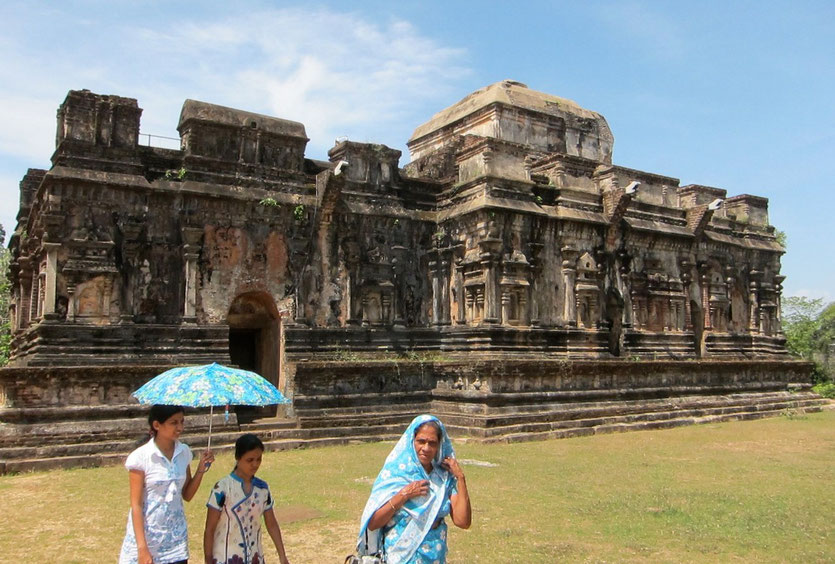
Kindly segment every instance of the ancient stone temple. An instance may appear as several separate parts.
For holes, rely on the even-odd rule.
[[[787,360],[780,327],[781,247],[768,220],[766,199],[750,195],[727,196],[727,191],[612,164],[614,138],[604,117],[569,100],[535,91],[516,81],[502,81],[475,92],[418,127],[408,143],[412,161],[402,167],[400,151],[382,145],[340,141],[323,161],[305,158],[306,134],[303,124],[187,99],[179,120],[180,150],[140,145],[140,109],[135,99],[72,90],[58,110],[56,145],[50,170],[29,170],[20,185],[19,222],[10,243],[12,262],[13,367],[1,375],[7,410],[78,405],[129,406],[128,394],[163,365],[218,361],[256,370],[295,400],[287,413],[301,427],[381,409],[398,422],[413,412],[430,409],[445,414],[453,430],[485,438],[556,429],[570,402],[630,398],[645,403],[625,411],[647,413],[646,402],[681,397],[685,387],[697,403],[724,393],[784,394],[791,384],[806,389],[808,366]],[[521,412],[553,415],[522,421]]]

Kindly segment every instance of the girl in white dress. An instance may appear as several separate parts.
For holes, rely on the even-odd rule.
[[[153,405],[149,413],[151,439],[128,456],[125,465],[129,472],[130,494],[130,512],[119,560],[119,564],[165,564],[186,562],[189,558],[187,529],[183,500],[190,501],[196,493],[204,474],[214,459],[210,451],[203,452],[194,476],[189,468],[193,455],[188,446],[178,440],[184,425],[184,408],[179,406]]]
[[[207,505],[207,515],[204,536],[205,564],[265,564],[261,540],[261,517],[263,516],[267,531],[276,547],[281,564],[289,564],[285,552],[280,529],[273,511],[273,500],[267,483],[254,476],[261,465],[264,446],[261,440],[253,434],[244,434],[236,441],[235,450],[236,465],[233,472],[219,480],[212,489]]]

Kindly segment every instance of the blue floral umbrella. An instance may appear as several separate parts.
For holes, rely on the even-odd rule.
[[[210,414],[208,448],[211,444],[213,406],[244,405],[260,406],[289,403],[288,399],[273,385],[257,373],[212,363],[208,365],[176,367],[159,374],[137,390],[132,395],[143,404],[178,405],[192,407],[210,407]]]

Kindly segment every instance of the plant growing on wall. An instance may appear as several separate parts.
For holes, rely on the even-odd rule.
[[[186,168],[181,166],[178,170],[171,169],[167,170],[165,174],[166,179],[173,180],[182,181],[188,172]]]
[[[260,206],[269,207],[279,207],[279,204],[274,198],[270,197],[265,197],[258,202]]]
[[[293,218],[298,222],[303,222],[306,218],[305,206],[302,204],[297,204],[293,210]]]

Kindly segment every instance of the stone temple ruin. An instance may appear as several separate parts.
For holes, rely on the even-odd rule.
[[[19,222],[11,240],[13,350],[10,367],[0,371],[0,463],[5,471],[62,464],[97,464],[123,456],[142,427],[141,412],[128,393],[170,365],[218,362],[254,369],[294,400],[287,409],[239,409],[226,426],[231,438],[242,428],[257,429],[272,448],[392,437],[413,414],[430,410],[443,418],[453,434],[484,440],[517,440],[764,416],[792,407],[818,410],[819,399],[809,391],[809,365],[788,360],[780,327],[781,247],[767,218],[767,199],[700,185],[679,186],[679,179],[612,165],[614,137],[602,115],[513,81],[501,81],[475,92],[418,127],[408,143],[412,162],[400,168],[401,152],[382,145],[339,141],[323,161],[305,158],[306,134],[303,124],[187,99],[179,120],[180,150],[140,145],[140,109],[135,99],[72,90],[58,110],[56,145],[50,170],[30,169],[20,184]],[[28,444],[39,444],[38,460],[22,459]],[[192,419],[196,439],[207,422],[205,415]]]

